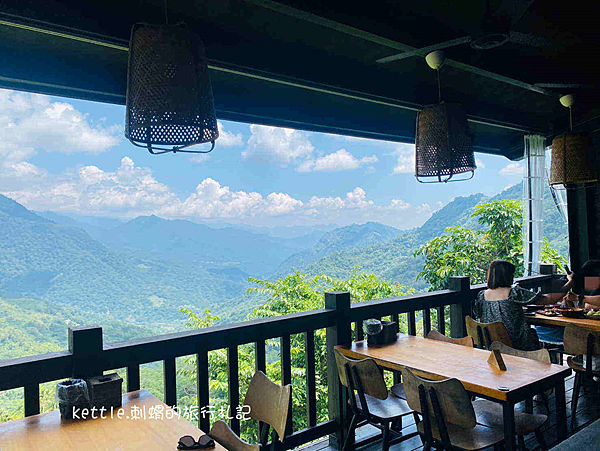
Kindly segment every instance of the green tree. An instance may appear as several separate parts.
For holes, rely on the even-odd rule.
[[[430,285],[430,290],[433,291],[447,288],[447,281],[449,276],[465,275],[470,277],[472,283],[481,283],[485,281],[489,263],[495,259],[502,259],[510,261],[517,267],[515,277],[523,276],[523,254],[522,211],[520,202],[515,200],[504,200],[481,204],[475,207],[472,217],[476,217],[484,229],[474,230],[462,227],[450,227],[445,229],[443,234],[428,241],[413,254],[425,256],[424,268],[417,278],[423,277]],[[562,265],[566,260],[544,239],[542,250],[542,261]]]
[[[360,302],[375,299],[412,294],[415,290],[382,280],[371,274],[361,274],[356,267],[349,279],[338,279],[324,275],[310,277],[298,271],[274,282],[255,278],[248,279],[257,286],[248,289],[249,292],[262,296],[264,302],[249,315],[248,319],[279,316],[311,310],[324,308],[324,291],[350,291],[353,302]],[[307,427],[306,410],[306,391],[305,344],[303,334],[291,335],[291,351],[293,411],[294,430],[298,430]],[[210,404],[218,410],[223,407],[227,408],[227,362],[226,349],[209,352]],[[315,330],[315,349],[317,404],[317,421],[321,422],[327,420],[327,364],[325,342],[325,329]],[[240,394],[242,402],[254,371],[254,346],[250,344],[238,347]],[[281,382],[280,350],[278,340],[268,340],[267,345],[267,375],[276,382]],[[186,314],[188,319],[187,324],[189,328],[204,328],[212,325],[220,319],[207,310],[200,316],[187,309],[181,309],[182,313]],[[241,435],[245,440],[257,441],[257,429],[254,422],[241,422]],[[195,380],[195,357],[189,357],[186,361],[186,366],[178,371]],[[406,325],[401,321],[400,329],[406,332]]]

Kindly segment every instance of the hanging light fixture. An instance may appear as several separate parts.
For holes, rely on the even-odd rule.
[[[125,135],[134,145],[147,148],[150,153],[157,154],[172,152],[208,153],[213,150],[215,142],[219,135],[211,85],[208,70],[204,47],[201,41],[185,24],[169,25],[165,3],[166,25],[135,24],[132,29],[130,41],[126,103],[126,118]],[[182,150],[192,145],[212,142],[210,150],[203,151]]]
[[[563,184],[563,185],[580,184],[597,181],[597,171],[594,150],[589,135],[582,133],[573,133],[572,112],[571,108],[574,103],[574,96],[570,94],[560,97],[561,104],[569,109],[570,123],[570,131],[555,137],[552,143],[550,182],[551,185]]]
[[[441,89],[439,71],[444,62],[445,57],[443,51],[435,51],[426,56],[427,65],[438,72],[438,86],[439,104],[430,105],[418,112],[417,117],[415,143],[416,160],[415,175],[418,181],[422,183],[430,183],[468,180],[473,177],[476,167],[472,144],[472,138],[468,128],[467,117],[460,104],[443,102],[441,98]],[[471,177],[451,180],[454,175],[471,172]],[[420,178],[435,178],[434,180],[427,182]]]

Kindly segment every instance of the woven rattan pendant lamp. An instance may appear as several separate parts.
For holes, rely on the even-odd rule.
[[[550,180],[551,185],[563,184],[567,187],[571,185],[597,181],[597,171],[595,153],[589,135],[582,133],[573,133],[572,114],[571,108],[574,102],[574,95],[561,96],[560,101],[562,105],[569,108],[570,120],[570,131],[562,134],[554,138],[552,145]]]
[[[436,51],[426,55],[426,60],[429,66],[438,72],[438,85],[439,103],[427,106],[417,114],[415,145],[416,159],[415,176],[420,183],[431,183],[468,180],[472,178],[476,167],[472,144],[472,138],[468,128],[467,118],[460,104],[442,102],[439,75],[439,71],[445,59],[443,51]],[[454,175],[471,172],[471,177],[451,180]],[[431,178],[434,180],[424,181]]]
[[[185,24],[169,25],[167,20],[165,25],[135,24],[132,29],[130,41],[126,103],[126,118],[125,135],[134,145],[147,148],[150,153],[157,154],[173,152],[207,153],[213,150],[215,141],[219,136],[211,86],[204,47],[201,41]],[[212,142],[211,150],[181,150],[194,144]]]

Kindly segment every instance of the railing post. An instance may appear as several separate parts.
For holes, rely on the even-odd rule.
[[[352,340],[352,334],[350,318],[350,292],[327,292],[325,295],[325,307],[328,309],[335,309],[336,312],[334,325],[326,329],[327,369],[328,398],[329,418],[338,421],[340,427],[335,435],[330,435],[330,446],[339,449],[342,447],[344,438],[347,432],[349,420],[348,409],[348,402],[346,390],[342,390],[339,380],[338,373],[334,351],[334,346],[342,344],[350,344]]]
[[[101,374],[102,370],[101,361],[102,363],[101,355],[103,351],[103,346],[102,327],[95,325],[90,326],[72,327],[68,327],[68,342],[69,350],[72,354],[73,365],[72,372],[73,378],[85,378]]]
[[[459,303],[450,305],[450,333],[452,338],[461,338],[466,336],[466,329],[465,318],[467,315],[471,315],[471,307],[472,299],[470,293],[470,281],[469,277],[461,276],[449,277],[448,284],[449,291],[455,291],[460,292],[459,297]]]

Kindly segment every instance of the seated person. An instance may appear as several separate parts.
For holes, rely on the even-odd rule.
[[[582,287],[583,291],[590,294],[575,294],[569,291],[565,297],[565,301],[584,308],[600,309],[600,260],[588,260],[582,267],[575,277],[577,282],[576,286]],[[592,361],[592,371],[600,371],[600,356],[595,356]],[[583,364],[585,365],[586,359],[583,355]]]
[[[552,303],[561,303],[565,306],[575,306],[587,308],[600,308],[600,260],[588,260],[582,267],[578,273],[568,275],[562,279],[563,285],[557,289],[554,293],[547,295],[552,298]],[[564,328],[559,326],[536,326],[536,330],[541,341],[562,345],[563,341]],[[577,295],[570,291],[577,283],[586,292],[590,295]]]
[[[514,348],[521,350],[536,350],[542,348],[535,330],[526,321],[522,306],[529,303],[547,304],[552,302],[552,298],[525,289],[513,283],[515,267],[511,262],[503,260],[494,260],[489,267],[487,277],[487,290],[483,290],[478,294],[473,311],[474,315],[482,322],[486,323],[501,321],[506,327]]]
[[[562,345],[563,343],[564,327],[558,326],[535,326],[536,331],[541,342],[557,345]],[[574,283],[573,280],[573,274],[570,273],[556,281],[559,286],[553,289],[553,293],[544,296],[548,299],[550,304],[561,303],[565,295],[572,287]]]

